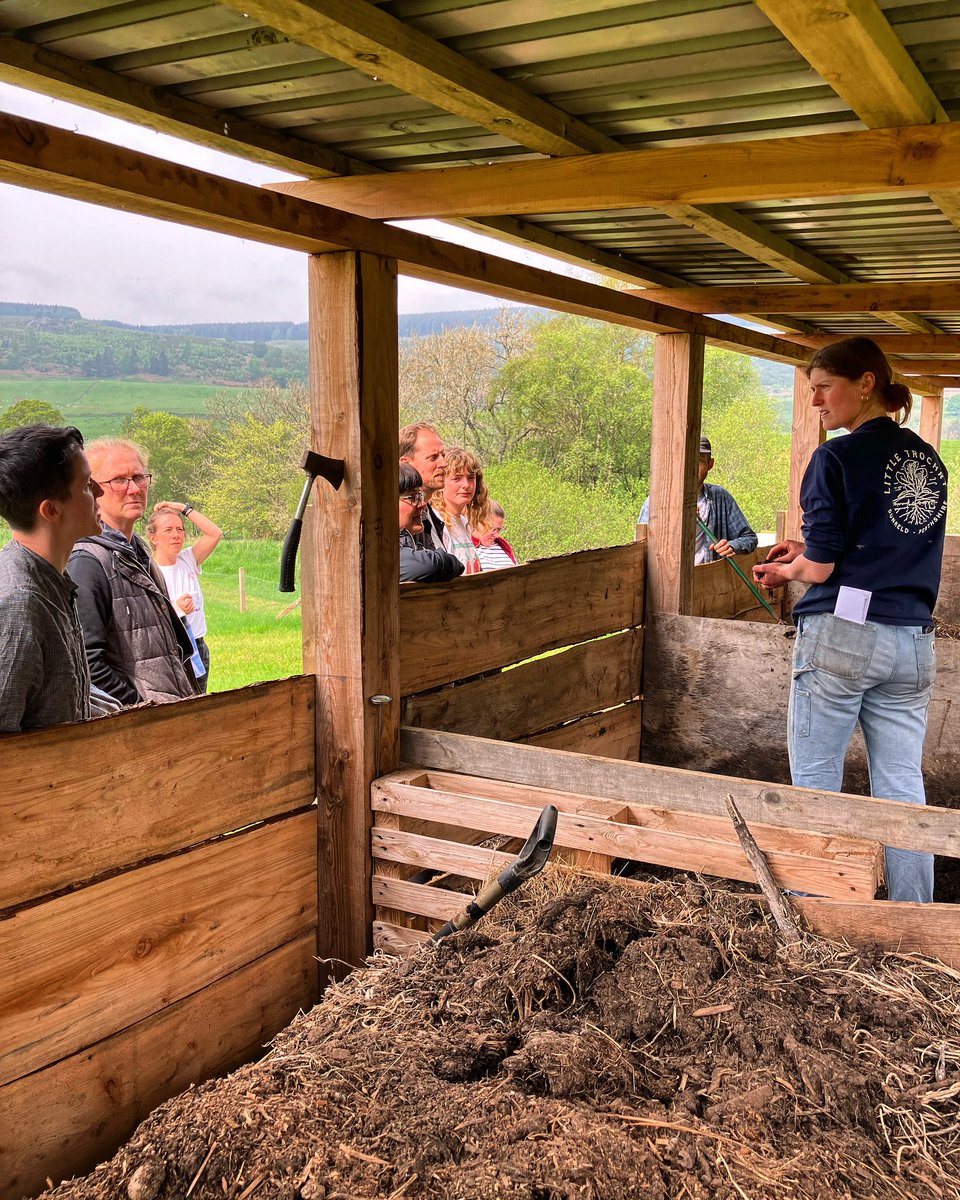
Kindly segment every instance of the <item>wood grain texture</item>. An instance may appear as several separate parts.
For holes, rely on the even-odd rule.
[[[725,812],[724,797],[730,793],[747,822],[822,833],[861,837],[864,831],[885,844],[960,858],[960,813],[933,806],[918,808],[909,804],[841,793],[830,793],[644,763],[632,763],[434,731],[405,728],[401,730],[401,752],[404,760],[424,768],[472,774],[535,786],[555,786],[569,792],[667,809],[716,815]],[[754,633],[775,633],[767,627],[742,622],[736,628]]]
[[[0,1200],[14,1200],[41,1192],[49,1175],[55,1182],[91,1171],[96,1164],[107,1159],[154,1107],[185,1089],[259,1057],[270,1038],[287,1025],[300,1009],[307,1009],[317,1000],[316,939],[313,932],[299,937],[165,1009],[49,1067],[0,1088],[0,1160],[4,1165]]]
[[[781,783],[791,780],[786,745],[787,712],[794,642],[779,627],[694,619],[657,619],[648,625],[645,648],[644,755],[646,762]],[[960,761],[960,713],[954,699],[960,686],[960,642],[942,637],[937,643],[937,675],[929,711],[923,766],[928,802],[952,807]],[[870,794],[862,735],[856,731],[848,756],[843,788],[848,792]],[[942,853],[950,852],[930,844],[927,848]]]
[[[635,699],[640,693],[642,664],[642,630],[636,629],[579,645],[566,651],[530,662],[489,677],[427,694],[407,697],[403,707],[403,723],[508,740],[518,739],[569,720]]]
[[[646,612],[690,613],[693,601],[693,576],[697,510],[696,505],[703,383],[704,339],[684,334],[658,335],[655,346],[650,505],[649,509]]]
[[[939,621],[960,626],[960,537],[948,535],[945,539],[940,589],[934,617]],[[945,649],[944,638],[937,642],[938,653]],[[937,667],[943,664],[943,654]]]
[[[944,398],[942,392],[935,395],[925,395],[921,398],[919,435],[939,452],[941,445]],[[956,386],[952,379],[947,386]]]
[[[644,550],[641,542],[622,546],[545,559],[506,571],[483,573],[440,584],[411,584],[400,588],[401,693],[405,695],[513,663],[546,651],[642,624]]]
[[[0,1017],[4,1033],[0,1043],[0,1082],[7,1082],[50,1064],[161,1010],[316,926],[316,814],[310,811],[117,876],[18,912],[0,924]]]
[[[425,931],[407,928],[376,920],[373,929],[373,938],[375,950],[399,957],[406,957],[416,952],[426,943],[430,941],[430,934]]]
[[[499,134],[508,125],[511,139],[543,154],[560,155],[618,149],[616,141],[518,85],[504,79],[405,22],[362,0],[225,0],[230,5],[289,35],[293,39],[323,52],[401,90]]]
[[[345,480],[338,492],[321,482],[303,540],[304,663],[317,679],[317,767],[320,814],[317,872],[322,956],[358,966],[369,952],[373,914],[369,891],[369,785],[377,774],[397,766],[399,715],[399,533],[396,498],[398,437],[396,263],[367,255],[346,253],[310,259],[311,445],[325,455],[345,460]],[[375,694],[389,697],[379,709],[370,702]]]
[[[433,778],[433,788],[418,788],[381,779],[375,787],[372,802],[375,811],[410,818],[454,822],[468,830],[525,837],[544,804],[552,803],[560,810],[554,855],[579,866],[608,872],[613,858],[626,859],[752,882],[755,876],[728,819],[700,814],[666,813],[639,805],[624,806],[601,798],[583,797],[549,789],[530,788],[472,777],[453,778],[445,774]],[[750,828],[767,857],[777,882],[784,888],[808,888],[829,896],[873,898],[881,875],[879,844],[846,838],[834,838],[754,824]],[[431,849],[422,839],[409,850],[419,856]],[[436,850],[445,861],[446,838],[440,840]],[[441,860],[422,864],[448,869]],[[477,878],[476,869],[464,873]],[[463,854],[476,855],[472,847]]]
[[[647,299],[672,305],[691,312],[744,314],[752,312],[779,313],[866,313],[906,308],[933,311],[951,311],[957,302],[957,282],[948,280],[905,280],[894,283],[873,282],[869,283],[803,284],[792,283],[667,289],[645,289],[643,295]],[[925,368],[918,368],[914,373],[924,373]],[[948,373],[956,370],[955,362]]]
[[[714,345],[743,349],[784,362],[798,362],[807,356],[793,341],[660,305],[582,280],[455,245],[309,201],[231,181],[36,122],[0,115],[0,181],[311,254],[331,254],[348,248],[397,260],[406,274],[456,287],[462,286],[526,304],[537,303],[564,312],[610,320],[634,328],[657,331],[677,329],[704,334]]]
[[[550,748],[581,752],[601,757],[608,757],[636,761],[640,759],[641,735],[641,701],[634,701],[616,708],[571,722],[562,726],[517,740],[528,744]]]
[[[168,853],[311,803],[316,795],[313,746],[314,680],[294,678],[180,702],[120,713],[110,718],[0,738],[0,909],[151,857]]]
[[[801,195],[815,197],[918,192],[960,187],[960,132],[955,125],[919,124],[906,127],[711,144],[708,158],[697,143],[667,148],[417,172],[394,172],[386,184],[383,177],[353,177],[282,186],[323,203],[382,220],[597,211],[648,206],[669,209],[678,205],[734,205],[753,200],[791,200]]]
[[[785,535],[787,539],[802,540],[802,510],[800,504],[800,491],[803,478],[813,452],[825,439],[825,432],[820,421],[818,411],[811,405],[811,394],[809,382],[804,371],[799,367],[794,370],[793,409]]]
[[[790,902],[799,908],[808,926],[823,937],[861,947],[877,946],[888,951],[906,954],[920,954],[932,957],[956,969],[960,969],[960,906],[953,904],[925,904],[878,902],[871,903],[824,899],[813,897],[795,897]]]
[[[761,622],[774,623],[774,619],[759,603],[744,581],[740,578],[727,559],[695,566],[693,572],[693,597],[691,615],[716,618],[743,619],[748,616]],[[749,554],[736,555],[735,561],[748,577],[752,578],[751,569],[754,564],[765,560],[767,548],[759,548]],[[779,606],[779,601],[770,597],[769,602],[776,610]]]

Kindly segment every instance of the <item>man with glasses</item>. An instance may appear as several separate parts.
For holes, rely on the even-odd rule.
[[[77,602],[92,682],[126,706],[146,701],[163,702],[193,696],[198,690],[189,662],[192,652],[189,636],[175,611],[145,543],[133,532],[135,524],[145,513],[150,479],[143,450],[127,440],[105,438],[92,442],[86,449],[93,477],[103,492],[98,502],[101,533],[79,540],[66,568],[77,586]]]
[[[421,474],[406,462],[399,462],[400,581],[440,582],[455,578],[463,572],[464,566],[457,558],[443,550],[425,547],[423,541],[424,522],[423,517],[426,501]]]

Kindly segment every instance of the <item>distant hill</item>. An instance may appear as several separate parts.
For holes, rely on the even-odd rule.
[[[305,341],[309,338],[307,322],[227,322],[173,325],[131,325],[116,321],[104,321],[100,324],[122,329],[173,336],[190,336],[246,342],[265,341]],[[447,328],[476,325],[485,327],[494,323],[499,310],[495,308],[415,314],[401,314],[398,321],[400,337],[420,336],[441,332]],[[522,310],[529,314],[542,312],[530,306]]]
[[[283,387],[292,381],[306,382],[308,371],[308,324],[279,321],[195,323],[172,325],[134,325],[114,320],[88,321],[73,307],[0,301],[0,373],[88,379],[158,379],[173,382],[206,383],[217,386],[241,386],[266,380]],[[498,309],[481,309],[464,311],[402,315],[399,320],[400,339],[437,333],[449,328],[466,325],[491,326],[497,319]],[[539,315],[541,310],[527,307],[523,312]]]

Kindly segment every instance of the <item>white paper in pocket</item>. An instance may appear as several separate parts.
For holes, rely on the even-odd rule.
[[[872,591],[844,586],[840,586],[833,615],[857,624],[864,624],[872,597]]]

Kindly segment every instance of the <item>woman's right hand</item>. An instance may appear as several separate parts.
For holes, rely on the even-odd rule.
[[[195,606],[194,601],[191,595],[187,593],[178,598],[175,603],[180,610],[186,614],[190,614],[194,612]]]

